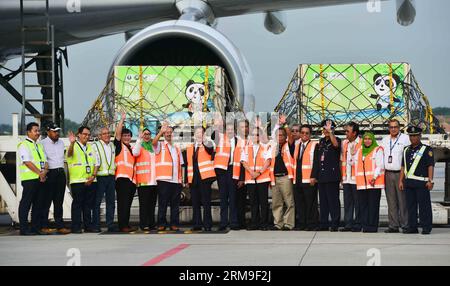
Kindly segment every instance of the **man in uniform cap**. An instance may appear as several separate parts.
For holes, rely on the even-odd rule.
[[[434,170],[434,158],[432,148],[421,143],[421,137],[422,129],[417,126],[409,126],[407,130],[412,145],[405,147],[399,185],[399,189],[405,191],[408,210],[408,222],[409,228],[403,231],[405,233],[418,233],[417,225],[417,210],[419,207],[419,213],[420,223],[422,227],[422,234],[430,234],[432,227],[432,210],[431,205],[430,192],[433,188],[434,184],[433,180]]]

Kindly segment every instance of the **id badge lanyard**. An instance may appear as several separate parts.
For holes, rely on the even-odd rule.
[[[39,158],[40,163],[40,167],[42,171],[45,167],[45,162],[43,160],[38,147],[36,143],[32,142],[32,141],[27,139],[27,141],[30,141],[28,142],[33,143]]]
[[[390,138],[390,153],[388,159],[388,163],[391,164],[393,160],[392,153],[392,152],[395,147],[395,146],[397,143],[401,135],[401,133],[396,140],[392,146],[392,141]]]
[[[91,168],[89,164],[88,157],[88,156],[78,141],[77,140],[77,144],[82,151],[85,156],[86,166],[86,173],[89,174],[91,173]]]

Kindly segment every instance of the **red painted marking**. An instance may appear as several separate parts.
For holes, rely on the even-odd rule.
[[[181,244],[176,247],[171,249],[160,255],[144,263],[142,266],[153,266],[170,257],[176,254],[186,248],[190,246],[189,244]]]

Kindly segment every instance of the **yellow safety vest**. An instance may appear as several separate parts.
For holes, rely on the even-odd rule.
[[[87,148],[85,153],[80,142],[76,141],[73,148],[73,155],[70,157],[66,156],[68,166],[69,174],[69,184],[80,183],[84,183],[93,175],[95,164],[95,155],[93,151],[91,144],[86,144]]]
[[[110,164],[108,164],[108,161],[106,157],[106,153],[103,146],[102,142],[98,141],[94,143],[94,145],[98,154],[100,158],[100,164],[98,172],[97,171],[97,176],[106,176],[110,175],[114,176],[116,167],[115,164],[115,149],[111,142],[108,144],[108,148],[111,148],[111,153]]]
[[[18,148],[23,144],[28,148],[32,156],[32,163],[40,170],[44,169],[45,162],[47,161],[43,148],[42,144],[33,142],[27,139],[18,144]],[[31,170],[22,162],[19,167],[20,175],[20,180],[23,181],[38,179],[40,176]]]

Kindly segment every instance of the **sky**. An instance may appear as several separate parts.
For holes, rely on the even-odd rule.
[[[253,73],[257,111],[272,111],[281,98],[298,64],[305,63],[366,63],[409,62],[421,88],[428,97],[433,107],[443,106],[450,107],[447,70],[450,66],[450,18],[448,14],[450,7],[450,0],[416,0],[417,15],[414,24],[405,28],[397,24],[395,1],[381,2],[381,11],[377,13],[369,13],[365,4],[357,4],[286,11],[287,29],[282,35],[275,35],[265,30],[263,23],[264,19],[262,14],[245,15],[219,19],[217,29],[230,39],[242,52],[246,58]],[[116,53],[125,42],[123,33],[67,47],[69,56],[69,68],[64,68],[65,117],[80,123],[104,86],[108,71]],[[11,112],[21,112],[21,106],[4,89],[0,88],[0,123],[11,123]],[[21,61],[17,59],[7,62],[6,67],[16,69]],[[21,91],[21,81],[19,77],[12,82],[17,89]]]

